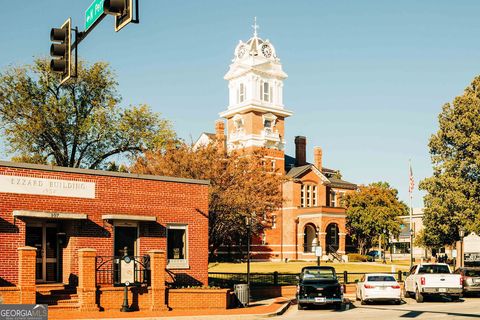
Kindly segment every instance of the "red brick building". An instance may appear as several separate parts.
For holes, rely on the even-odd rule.
[[[141,258],[152,250],[162,250],[166,252],[168,275],[166,281],[180,284],[199,285],[208,285],[208,181],[69,168],[6,162],[0,162],[0,250],[4,258],[0,264],[0,286],[19,286],[19,256],[17,248],[27,246],[36,248],[35,271],[36,283],[62,283],[74,286],[78,285],[79,265],[79,250],[85,248],[96,249],[97,268],[100,256],[105,261],[114,256],[123,256],[127,247],[127,254]]]
[[[357,188],[355,184],[342,180],[338,170],[327,169],[322,162],[322,150],[318,147],[314,147],[314,163],[306,162],[306,138],[301,136],[295,137],[295,158],[285,154],[285,133],[286,119],[294,113],[286,109],[283,103],[283,81],[287,78],[274,47],[269,41],[259,38],[255,29],[253,37],[246,42],[240,41],[235,50],[234,57],[229,69],[224,78],[229,82],[229,103],[226,110],[220,113],[221,117],[225,118],[227,126],[225,135],[223,121],[216,122],[216,134],[202,133],[196,144],[205,144],[214,139],[225,141],[227,150],[243,149],[248,152],[257,149],[266,149],[266,164],[272,169],[286,175],[290,180],[283,185],[282,191],[284,200],[282,208],[270,217],[265,217],[266,230],[259,238],[255,239],[252,247],[254,259],[264,260],[305,259],[316,259],[315,248],[321,246],[324,254],[322,259],[333,258],[341,259],[346,250],[345,208],[343,208],[341,199],[347,192],[351,192]],[[245,251],[224,247],[218,254],[227,255],[235,251]]]

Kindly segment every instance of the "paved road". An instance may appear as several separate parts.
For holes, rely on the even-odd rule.
[[[419,304],[412,299],[405,299],[405,303],[401,305],[385,304],[377,304],[361,305],[356,301],[348,310],[342,311],[336,311],[331,308],[323,307],[317,307],[305,310],[299,311],[296,305],[292,305],[284,315],[277,318],[282,319],[299,319],[303,320],[314,319],[364,320],[371,319],[379,320],[394,319],[469,319],[480,318],[480,298],[465,298],[457,302],[452,302],[446,299],[440,299],[433,301],[429,301]]]

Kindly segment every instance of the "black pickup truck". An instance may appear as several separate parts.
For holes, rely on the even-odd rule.
[[[299,310],[303,309],[308,305],[324,305],[329,304],[334,305],[337,309],[341,309],[343,306],[343,288],[338,281],[334,267],[312,266],[302,268],[297,289],[297,294],[296,296]]]

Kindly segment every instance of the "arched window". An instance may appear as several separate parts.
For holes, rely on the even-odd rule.
[[[305,225],[304,232],[304,246],[303,244],[304,249],[304,253],[308,253],[315,252],[315,247],[317,246],[318,242],[317,237],[316,228],[313,224],[309,223]]]
[[[326,238],[327,252],[335,252],[338,250],[339,246],[339,229],[337,224],[335,223],[331,223],[327,226],[326,231]]]

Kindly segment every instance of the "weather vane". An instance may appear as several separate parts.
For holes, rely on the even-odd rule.
[[[254,37],[257,37],[257,30],[259,27],[259,25],[257,25],[257,19],[258,18],[254,17],[254,25],[252,25],[252,26],[254,30]]]

